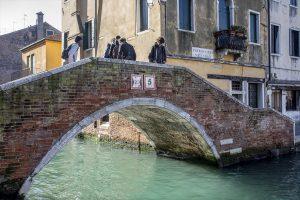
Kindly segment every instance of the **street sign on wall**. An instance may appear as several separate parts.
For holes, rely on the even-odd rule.
[[[156,88],[155,76],[153,75],[144,75],[144,89],[147,90],[155,90]]]
[[[214,59],[214,51],[211,49],[207,49],[195,47],[192,47],[192,56],[195,57],[209,59]]]
[[[131,89],[138,90],[143,90],[143,75],[132,74],[131,77]]]
[[[156,90],[156,82],[155,75],[144,75],[132,74],[131,77],[131,89],[136,90]]]

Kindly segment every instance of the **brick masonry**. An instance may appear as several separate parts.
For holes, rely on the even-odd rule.
[[[20,193],[22,194],[27,191],[33,178],[65,144],[83,129],[97,119],[113,112],[117,111],[140,127],[155,144],[158,152],[176,157],[201,157],[217,162],[222,166],[233,164],[244,160],[267,156],[275,149],[288,150],[294,148],[294,121],[270,109],[258,110],[244,105],[226,93],[215,87],[189,70],[181,67],[127,61],[86,59],[79,62],[62,67],[49,72],[31,76],[9,83],[0,86],[0,195],[16,195],[25,181]],[[155,74],[157,90],[131,90],[131,74]]]

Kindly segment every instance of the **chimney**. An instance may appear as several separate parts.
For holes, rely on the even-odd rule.
[[[37,40],[40,40],[44,38],[44,21],[43,16],[45,15],[41,12],[38,12],[37,15],[37,20],[36,24],[37,30]]]

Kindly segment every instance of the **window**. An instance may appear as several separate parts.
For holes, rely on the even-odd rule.
[[[300,32],[296,30],[292,30],[291,28],[290,33],[290,54],[291,56],[300,57],[300,50],[299,52],[300,44]]]
[[[297,5],[298,7],[297,0],[290,0],[290,6],[297,7]]]
[[[292,90],[291,91],[287,91],[286,102],[286,110],[289,111],[294,111],[299,110],[299,102],[300,98],[299,97],[300,91]]]
[[[242,102],[243,102],[244,93],[243,90],[243,82],[241,81],[232,81],[231,87],[232,89],[231,93],[233,97],[234,97]]]
[[[260,17],[259,13],[252,11],[250,11],[249,18],[250,18],[249,20],[249,24],[250,28],[249,26],[250,43],[260,44],[259,43],[259,39],[260,41],[259,35],[260,27],[259,29],[260,23]]]
[[[30,60],[31,56],[29,56],[31,55],[27,56],[27,59],[26,64],[27,68],[30,68],[31,64],[30,66]]]
[[[149,11],[148,4],[147,0],[138,0],[139,20],[139,24],[138,31],[141,32],[149,29]]]
[[[248,88],[249,95],[248,93],[249,101],[249,106],[253,107],[254,108],[258,108],[258,84],[254,83],[249,83]]]
[[[68,40],[69,32],[66,32],[65,31],[63,40],[64,44],[63,42],[64,48],[65,49],[67,49],[68,45]]]
[[[237,91],[242,91],[243,90],[242,83],[241,81],[232,81],[232,90]]]
[[[193,31],[194,31],[194,8],[193,3],[194,5],[194,0],[178,0],[178,26],[180,30]]]
[[[49,36],[54,35],[54,31],[52,30],[46,30],[46,36]]]
[[[280,39],[279,38],[279,30],[280,30],[279,26],[275,25],[271,25],[271,53],[275,54],[279,54],[280,53],[279,50]]]
[[[233,12],[234,5],[232,5],[232,2],[234,1],[228,0],[218,0],[218,5],[219,11],[218,16],[219,30],[225,30],[229,29],[233,24],[234,26],[234,10]]]
[[[94,25],[93,20],[86,22],[85,25],[85,29],[83,39],[84,44],[83,47],[84,50],[93,48],[94,46]]]
[[[275,90],[273,91],[272,92],[272,108],[280,112],[282,111],[282,94],[280,90]]]
[[[33,54],[31,54],[30,59],[30,68],[32,73],[35,73],[35,55]]]

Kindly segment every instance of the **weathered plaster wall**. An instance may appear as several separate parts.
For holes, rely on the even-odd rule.
[[[198,47],[202,48],[215,49],[215,40],[213,34],[217,29],[217,0],[199,0],[195,1],[195,33],[179,31],[177,23],[178,18],[177,15],[177,1],[167,1],[167,34],[166,34],[168,49],[171,54],[192,56],[192,47]],[[260,37],[260,45],[249,45],[248,50],[240,60],[241,62],[254,64],[258,66],[264,65],[268,65],[268,33],[267,8],[263,0],[253,0],[249,1],[241,0],[234,0],[235,4],[235,25],[242,25],[248,28],[249,10],[260,12],[260,30],[261,28]]]
[[[160,6],[157,0],[154,0],[154,5],[149,7],[149,29],[140,33],[137,29],[138,23],[139,18],[138,17],[137,0],[122,0],[121,6],[119,0],[103,1],[102,21],[100,29],[99,44],[99,52],[98,56],[103,56],[106,48],[107,43],[111,41],[111,39],[118,35],[127,38],[128,42],[132,44],[135,48],[137,55],[137,60],[148,61],[148,56],[151,50],[152,46],[158,37],[161,36],[161,23]]]
[[[295,9],[290,8],[290,0],[282,0],[277,2],[275,1],[270,1],[271,5],[271,23],[276,25],[280,25],[280,51],[279,55],[271,55],[271,64],[272,68],[271,71],[273,75],[276,74],[278,80],[300,81],[300,58],[294,58],[290,56],[289,28],[300,30],[300,12],[299,8]],[[300,4],[299,0],[297,4]]]
[[[38,73],[42,72],[46,70],[47,58],[47,52],[45,42],[43,42],[43,43],[39,45],[35,48],[34,49],[30,49],[22,54],[22,61],[23,65],[22,68],[25,69],[27,68],[27,56],[34,54],[35,60],[35,64],[34,62],[35,69],[34,73]],[[32,70],[31,72],[33,73]]]
[[[229,76],[246,77],[265,79],[265,72],[264,68],[254,67],[243,66],[236,64],[237,65],[231,64],[227,64],[219,62],[209,62],[201,61],[194,59],[183,59],[169,58],[167,62],[169,64],[177,65],[186,67],[186,68],[190,69],[197,74],[206,79],[218,87],[225,91],[229,93],[231,90],[231,80],[221,79],[209,79],[207,75],[210,74],[225,75]]]

